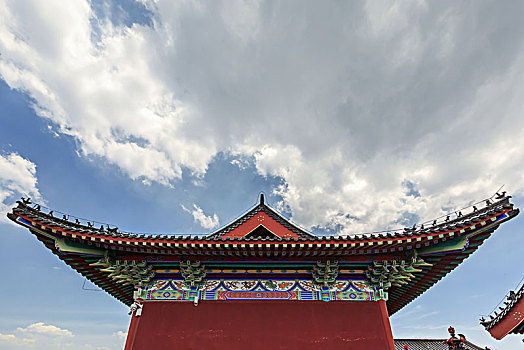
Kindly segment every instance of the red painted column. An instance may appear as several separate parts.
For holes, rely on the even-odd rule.
[[[160,350],[167,349],[311,349],[383,349],[394,350],[393,341],[385,302],[299,301],[203,301],[196,307],[190,302],[162,301],[146,301],[141,316],[132,318],[141,320],[131,322],[125,350],[155,349]]]

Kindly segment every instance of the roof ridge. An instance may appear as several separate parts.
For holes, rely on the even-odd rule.
[[[230,231],[262,210],[279,223],[292,231],[302,238],[319,239],[364,239],[369,238],[373,239],[402,237],[415,235],[437,233],[452,229],[471,225],[481,221],[485,217],[489,217],[492,212],[496,212],[502,208],[507,209],[513,208],[513,204],[509,202],[510,196],[500,197],[498,201],[492,202],[489,199],[485,200],[486,206],[480,209],[472,205],[473,211],[463,216],[459,211],[456,218],[449,220],[449,214],[447,220],[439,223],[435,219],[432,226],[425,227],[422,223],[420,227],[407,228],[363,233],[357,233],[349,235],[318,235],[308,232],[267,205],[261,194],[261,201],[247,212],[215,232],[208,234],[203,233],[173,234],[150,234],[119,231],[116,225],[81,218],[63,213],[57,210],[51,210],[48,215],[40,210],[41,205],[32,202],[23,198],[22,201],[17,201],[18,207],[13,209],[27,210],[29,215],[36,215],[42,219],[58,223],[67,227],[90,231],[94,234],[126,236],[131,237],[142,236],[143,238],[158,239],[170,237],[187,237],[191,239],[212,239]],[[63,214],[63,218],[52,216],[53,212]],[[94,227],[93,223],[102,224],[100,228]],[[75,218],[77,222],[69,221],[70,217]],[[79,219],[85,221],[87,225],[83,224]]]

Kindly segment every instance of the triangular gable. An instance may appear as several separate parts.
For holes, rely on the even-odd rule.
[[[272,233],[277,237],[286,238],[298,238],[299,235],[278,222],[263,211],[260,211],[251,217],[235,228],[226,233],[220,236],[223,238],[243,237],[247,236],[254,231],[259,227],[262,227]]]
[[[264,202],[264,196],[261,194],[259,204],[254,208],[244,215],[225,227],[214,233],[211,236],[223,238],[248,238],[252,239],[259,238],[272,238],[276,239],[281,238],[299,238],[303,237],[308,238],[314,236],[297,227],[270,208]]]
[[[247,238],[259,239],[264,238],[278,238],[278,236],[272,232],[267,229],[261,224],[256,228],[253,231],[242,237]]]

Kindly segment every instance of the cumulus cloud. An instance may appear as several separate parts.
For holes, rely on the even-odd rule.
[[[60,337],[71,337],[73,336],[72,332],[66,329],[62,329],[58,327],[51,325],[46,325],[42,322],[39,322],[32,324],[25,328],[17,328],[17,331],[23,333],[35,334],[39,334]]]
[[[74,334],[69,330],[41,322],[37,322],[24,327],[19,327],[12,332],[6,333],[0,333],[0,347],[3,349],[22,349],[59,350],[64,349],[99,350],[121,349],[126,338],[127,333],[121,331],[105,334],[101,333],[82,335]]]
[[[124,340],[127,338],[127,332],[124,332],[120,330],[118,331],[114,333],[113,332],[113,336],[117,336],[116,337],[121,339]]]
[[[31,346],[36,342],[35,339],[23,338],[18,337],[13,334],[4,334],[0,333],[0,344],[3,344],[2,343],[7,346],[18,347]]]
[[[51,325],[47,325],[42,322],[38,322],[25,327],[20,327],[15,330],[14,334],[0,334],[0,343],[3,348],[37,348],[41,349],[62,348],[64,341],[70,341],[68,340],[74,336],[71,331]]]
[[[259,174],[283,180],[273,191],[283,199],[277,205],[292,214],[294,220],[305,227],[347,233],[406,225],[413,221],[428,219],[445,211],[492,194],[502,183],[513,193],[524,194],[524,123],[521,115],[524,105],[524,28],[520,17],[524,4],[517,1],[508,4],[407,1],[368,1],[363,3],[245,2],[198,2],[144,1],[139,4],[152,20],[135,23],[112,22],[95,11],[88,1],[22,1],[7,1],[0,5],[0,76],[11,87],[29,94],[38,115],[51,121],[58,133],[75,137],[81,156],[102,158],[114,164],[133,179],[172,186],[185,173],[200,180],[219,151],[239,160],[251,157]],[[207,217],[196,207],[191,212],[204,228],[215,224],[214,217]]]
[[[36,199],[41,199],[38,187],[36,172],[36,165],[28,160],[15,153],[11,153],[4,156],[0,154],[0,222],[12,222],[6,218],[6,213],[10,211],[15,201],[22,196],[29,196]]]
[[[187,208],[183,205],[181,205],[182,209],[193,216],[195,222],[196,222],[202,227],[210,230],[219,227],[219,219],[216,213],[211,216],[205,215],[202,209],[195,204],[193,204],[193,210]]]

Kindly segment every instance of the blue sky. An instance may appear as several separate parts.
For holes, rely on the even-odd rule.
[[[0,251],[3,284],[0,323],[0,348],[79,349],[120,349],[129,321],[126,308],[102,292],[82,290],[84,279],[55,258],[28,232],[8,222],[4,214],[24,192],[51,208],[86,218],[112,223],[127,231],[155,233],[206,233],[226,224],[254,205],[260,192],[266,193],[269,204],[298,224],[315,233],[348,234],[413,225],[492,195],[503,184],[519,208],[524,200],[524,26],[520,19],[523,3],[429,3],[422,1],[337,3],[247,2],[185,2],[37,1],[0,1],[0,140],[0,231],[4,238]],[[395,337],[445,337],[449,324],[480,345],[510,350],[521,345],[520,337],[509,337],[501,342],[493,341],[477,322],[479,315],[489,313],[503,296],[524,277],[522,221],[519,217],[501,227],[479,250],[450,275],[391,319]]]

